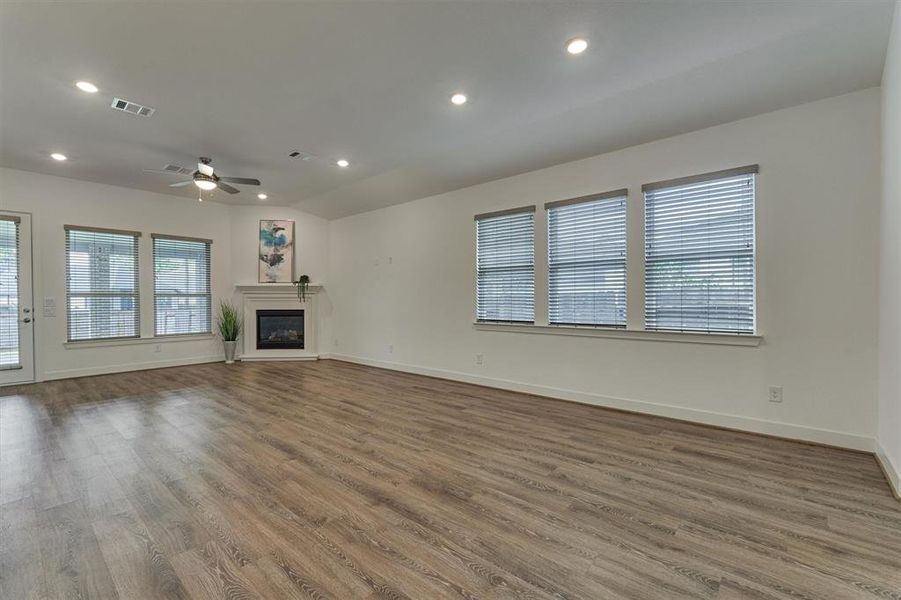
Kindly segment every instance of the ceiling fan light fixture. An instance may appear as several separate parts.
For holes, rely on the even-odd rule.
[[[210,191],[216,188],[217,186],[216,182],[208,179],[196,178],[194,181],[195,185],[202,190],[206,191]]]

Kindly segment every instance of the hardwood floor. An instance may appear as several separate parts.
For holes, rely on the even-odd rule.
[[[0,596],[5,599],[50,598],[276,598],[466,598],[715,599],[719,600],[901,598],[901,504],[894,500],[872,456],[330,361],[313,363],[212,364],[60,381],[0,390]]]

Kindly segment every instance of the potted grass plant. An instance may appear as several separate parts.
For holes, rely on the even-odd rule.
[[[223,300],[220,304],[217,320],[217,326],[220,334],[223,340],[226,364],[230,364],[234,363],[237,343],[237,340],[241,333],[243,324],[236,307],[231,303]]]

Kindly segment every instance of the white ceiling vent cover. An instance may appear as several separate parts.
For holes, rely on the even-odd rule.
[[[295,150],[289,153],[289,155],[292,158],[299,159],[304,161],[308,161],[312,160],[316,158],[316,156],[310,153],[297,150]]]
[[[111,107],[117,110],[140,116],[148,117],[152,116],[156,109],[119,98],[114,98]]]

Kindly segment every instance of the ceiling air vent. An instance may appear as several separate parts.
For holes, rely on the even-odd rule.
[[[119,98],[114,98],[111,107],[117,110],[140,116],[148,117],[152,116],[156,109]]]
[[[302,151],[296,150],[289,153],[289,156],[292,158],[299,159],[305,161],[309,161],[317,157],[312,154]]]

